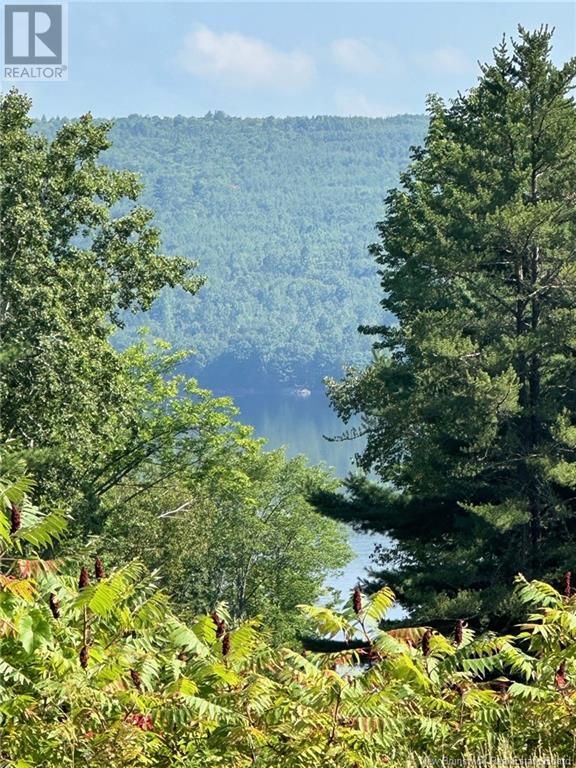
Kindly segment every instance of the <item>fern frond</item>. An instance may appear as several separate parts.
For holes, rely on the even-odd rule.
[[[171,644],[176,647],[192,653],[202,658],[209,656],[210,654],[209,648],[201,640],[193,629],[188,628],[184,623],[172,616],[168,623],[167,627]]]
[[[45,516],[27,516],[23,515],[23,527],[18,531],[14,537],[16,541],[20,540],[26,542],[39,549],[48,547],[62,538],[67,528],[67,521],[65,515],[59,511],[55,511]],[[25,504],[23,511],[26,512],[27,508]]]
[[[302,612],[304,616],[311,620],[319,634],[328,637],[334,637],[342,632],[347,636],[353,636],[355,632],[354,628],[350,622],[344,617],[324,606],[298,605],[298,609]]]
[[[517,585],[515,592],[518,597],[524,604],[542,606],[560,606],[562,603],[562,598],[559,592],[547,583],[536,580],[528,581],[522,575],[518,575],[515,580]]]
[[[515,682],[508,688],[508,694],[513,698],[518,698],[525,701],[530,701],[534,702],[539,701],[553,701],[556,696],[556,694],[552,691],[545,690],[537,687],[528,685],[519,682]]]
[[[79,609],[87,607],[98,616],[105,617],[117,608],[133,591],[133,584],[144,576],[143,565],[137,561],[130,563],[108,577],[90,586],[84,587],[74,602],[74,608]]]
[[[395,597],[394,593],[389,587],[385,586],[370,597],[367,605],[363,611],[364,618],[369,620],[375,623],[379,623],[394,604],[395,602]]]
[[[37,591],[35,584],[31,579],[18,579],[14,577],[0,574],[0,588],[29,603],[34,601]]]

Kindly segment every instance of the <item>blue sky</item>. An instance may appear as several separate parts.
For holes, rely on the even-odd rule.
[[[478,74],[478,60],[487,61],[503,33],[513,34],[519,22],[530,28],[546,23],[556,27],[554,58],[560,63],[576,53],[576,6],[572,3],[505,2],[299,3],[217,3],[69,2],[69,80],[64,83],[29,83],[19,86],[33,96],[35,116],[76,116],[90,110],[95,116],[124,116],[132,113],[166,115],[203,115],[211,109],[242,116],[338,114],[376,116],[424,112],[426,93],[435,92],[447,98],[473,85]]]

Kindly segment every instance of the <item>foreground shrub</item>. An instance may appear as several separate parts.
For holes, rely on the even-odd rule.
[[[493,755],[574,757],[574,672],[576,649],[576,603],[567,580],[565,596],[546,584],[518,579],[517,592],[529,614],[516,636],[476,635],[460,621],[448,637],[423,627],[382,631],[378,626],[395,599],[387,587],[368,599],[356,591],[348,607],[338,614],[326,607],[302,606],[312,628],[323,638],[343,637],[349,649],[332,654],[273,648],[256,618],[231,627],[225,606],[186,625],[172,613],[167,599],[137,562],[107,573],[104,562],[57,563],[40,557],[37,553],[63,534],[66,520],[57,510],[43,516],[27,499],[31,484],[16,461],[8,456],[1,488],[0,538],[2,542],[0,585],[0,763],[9,766],[113,766],[230,766],[364,768],[425,764],[438,757],[459,758]]]

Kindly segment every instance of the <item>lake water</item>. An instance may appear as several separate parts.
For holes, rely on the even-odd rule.
[[[312,463],[324,462],[335,470],[338,477],[343,477],[354,467],[353,460],[354,453],[362,449],[362,440],[330,442],[324,436],[337,436],[343,432],[343,424],[329,406],[328,400],[323,393],[316,393],[306,397],[298,397],[292,394],[272,393],[235,396],[235,401],[241,410],[241,421],[253,425],[257,436],[266,438],[271,449],[285,446],[288,455],[305,454]],[[384,536],[354,532],[350,527],[349,540],[356,556],[340,575],[333,575],[326,584],[341,591],[343,599],[347,598],[359,579],[366,576],[366,568],[370,566],[370,557],[375,545],[386,541]]]

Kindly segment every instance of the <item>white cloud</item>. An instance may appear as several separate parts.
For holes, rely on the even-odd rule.
[[[276,49],[264,41],[234,32],[218,33],[203,25],[199,25],[186,36],[176,57],[177,63],[184,71],[197,76],[214,80],[218,80],[245,87],[270,87],[287,89],[302,88],[312,80],[315,74],[315,65],[313,59],[301,51],[296,50],[286,53]]]
[[[423,69],[430,69],[435,72],[445,74],[461,74],[471,72],[473,65],[464,52],[459,49],[451,47],[445,47],[436,49],[417,57],[417,62]]]
[[[357,38],[341,38],[333,41],[330,47],[333,59],[344,71],[354,74],[368,75],[373,74],[398,74],[405,69],[405,65],[397,48],[380,43],[376,44],[371,44]]]
[[[403,55],[396,47],[380,43],[372,43],[351,37],[333,40],[330,46],[332,57],[341,69],[349,73],[363,75],[377,74],[384,75],[405,75],[415,67],[439,74],[468,74],[473,68],[473,64],[462,49],[451,47],[441,47],[412,56]]]
[[[388,105],[376,102],[368,98],[359,91],[350,89],[342,89],[335,92],[335,100],[338,114],[346,116],[386,117],[401,114],[408,112],[407,108],[397,105]]]
[[[379,71],[382,66],[382,61],[371,49],[367,44],[356,38],[340,38],[332,42],[331,47],[332,54],[336,62],[346,71],[361,74],[370,74]]]

